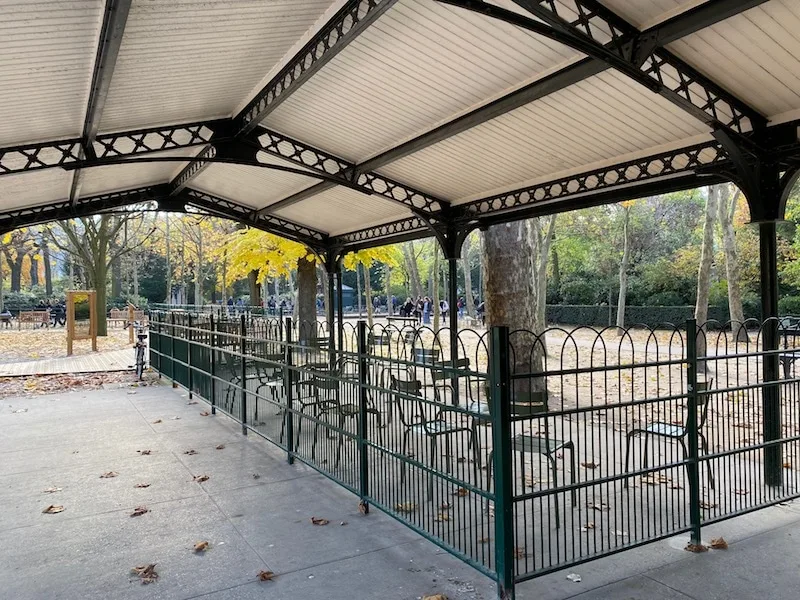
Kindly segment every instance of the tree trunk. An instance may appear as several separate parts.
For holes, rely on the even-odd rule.
[[[197,232],[197,258],[195,268],[195,304],[202,306],[203,304],[203,267],[202,269],[203,261],[202,228],[198,223]],[[259,305],[259,302],[252,302],[250,304]]]
[[[52,296],[53,292],[52,281],[52,271],[51,260],[48,246],[45,238],[43,236],[41,241],[42,255],[44,262],[44,266],[45,288],[48,298]]]
[[[695,317],[699,329],[703,328],[708,319],[708,309],[711,267],[713,259],[713,244],[715,219],[717,215],[718,195],[719,191],[717,186],[709,186],[707,193],[706,208],[704,221],[700,263],[698,271]],[[696,341],[697,357],[706,357],[706,336],[699,332]],[[700,361],[698,366],[701,371],[706,372],[706,361]]]
[[[465,298],[467,314],[471,317],[476,316],[472,285],[471,248],[471,236],[467,234],[462,247],[462,262],[464,274],[465,288]]]
[[[166,233],[165,237],[166,255],[166,296],[164,301],[167,305],[171,303],[172,291],[172,272],[171,263],[170,240],[170,217],[169,213],[165,213],[165,227]]]
[[[410,241],[402,245],[406,267],[410,277],[411,288],[412,296],[415,301],[422,295],[422,287],[413,241]]]
[[[543,367],[543,345],[537,342],[536,335],[543,330],[543,323],[538,322],[535,302],[536,288],[535,251],[528,221],[523,221],[489,227],[484,234],[482,260],[485,266],[486,327],[505,325],[513,332],[511,340],[515,362],[511,369],[518,374],[541,372]],[[522,392],[545,388],[542,382],[522,379],[515,382],[515,391]]]
[[[227,286],[227,249],[223,250],[222,275],[222,306],[226,306],[228,293]]]
[[[13,261],[9,261],[9,265],[11,273],[10,284],[11,285],[10,292],[20,292],[21,288],[22,266],[23,266],[24,254],[18,251],[17,255]]]
[[[131,258],[132,273],[133,287],[133,295],[137,302],[139,297],[139,290],[138,267],[138,256],[135,252]]]
[[[261,295],[260,284],[258,280],[258,271],[254,269],[248,273],[248,277],[250,297],[250,306],[256,306],[260,305],[260,297]]]
[[[531,219],[530,224],[532,235],[533,256],[536,287],[536,295],[534,299],[536,311],[536,320],[542,329],[546,328],[547,268],[557,215]]]
[[[619,269],[619,292],[617,306],[617,315],[616,320],[617,334],[621,336],[624,334],[626,301],[628,274],[630,259],[630,206],[624,206],[623,235],[623,254]]]
[[[325,310],[324,315],[329,326],[334,322],[334,318],[332,310],[333,306],[329,306],[329,290],[327,272],[325,268],[321,265],[317,265],[317,275],[321,283],[322,296]]]
[[[721,184],[719,193],[718,216],[722,231],[722,237],[725,256],[729,311],[732,331],[734,338],[737,342],[749,342],[749,337],[744,322],[744,318],[740,285],[739,280],[739,268],[735,234],[733,226],[733,218],[741,193],[737,190],[736,194],[731,194],[731,184]]]
[[[36,250],[34,249],[29,252],[30,269],[30,273],[31,287],[37,286],[39,285],[38,268],[38,262],[36,259]]]
[[[551,251],[552,269],[552,286],[555,291],[555,296],[560,298],[560,288],[561,282],[559,256],[557,249],[554,245]]]
[[[121,294],[122,285],[121,274],[121,262],[119,258],[115,258],[111,264],[111,294],[112,298],[118,298]]]
[[[364,271],[364,282],[367,317],[368,324],[371,329],[373,326],[373,314],[374,314],[372,297],[370,268],[365,265],[361,265]]]
[[[316,288],[316,269],[314,261],[304,258],[298,259],[297,268],[297,295],[295,304],[297,309],[297,316],[299,327],[299,344],[307,344],[310,339],[316,337],[316,308],[315,304]]]
[[[106,311],[107,289],[106,285],[108,274],[108,268],[106,265],[106,253],[104,249],[98,253],[98,261],[93,273],[88,274],[93,279],[90,283],[95,290],[95,307],[97,319],[97,336],[107,336],[107,324]]]

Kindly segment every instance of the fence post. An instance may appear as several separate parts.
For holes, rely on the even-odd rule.
[[[170,311],[170,377],[172,384],[173,388],[177,387],[174,376],[175,365],[174,354],[175,321],[175,313]]]
[[[189,399],[193,399],[193,380],[192,357],[192,316],[189,312],[187,315],[187,327],[186,331],[187,349],[187,365],[188,377],[187,375],[188,385]]]
[[[285,332],[286,336],[285,347],[285,359],[284,379],[285,399],[286,405],[284,413],[287,447],[287,460],[289,464],[294,464],[294,451],[293,406],[293,376],[291,368],[293,364],[292,331],[291,317],[287,317],[285,323]]]
[[[698,372],[697,339],[698,334],[696,320],[690,319],[686,322],[687,352],[687,432],[689,448],[689,455],[687,465],[689,492],[691,533],[690,544],[701,544],[701,518],[699,468],[698,424],[697,418],[698,398]]]
[[[368,436],[368,392],[367,387],[368,383],[367,336],[367,323],[359,319],[358,326],[358,376],[359,398],[359,412],[358,433],[360,494],[365,514],[369,513],[369,507],[367,500],[369,493],[368,450],[367,442]],[[333,331],[331,327],[331,341],[333,337]]]
[[[210,392],[211,414],[214,415],[216,414],[216,361],[215,340],[216,342],[215,329],[215,322],[213,312],[210,316],[209,341],[210,363]]]
[[[243,313],[240,318],[240,347],[241,363],[240,418],[242,425],[242,431],[243,435],[247,435],[247,429],[246,425],[247,419],[247,396],[246,385],[247,381],[246,376],[246,318]]]
[[[498,597],[502,600],[513,600],[515,596],[514,565],[514,516],[511,432],[511,381],[509,357],[509,328],[496,326],[491,328],[489,369],[490,373],[490,410],[492,417],[492,422],[494,474],[495,532],[494,540],[496,570],[498,577]]]

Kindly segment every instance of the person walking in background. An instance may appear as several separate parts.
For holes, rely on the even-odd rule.
[[[422,316],[422,320],[423,324],[431,324],[431,319],[430,321],[432,307],[430,298],[426,296],[423,301]]]
[[[421,296],[418,296],[416,302],[413,316],[417,318],[418,322],[422,323],[422,319],[424,307],[424,302]]]
[[[465,304],[465,300],[463,297],[459,297],[458,302],[457,300],[458,315],[460,319],[464,317]]]

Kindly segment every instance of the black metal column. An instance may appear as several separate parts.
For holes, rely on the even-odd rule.
[[[343,289],[341,260],[337,259],[335,268],[336,270],[336,283],[337,305],[337,309],[336,313],[337,317],[337,326],[338,346],[339,352],[344,352],[344,333],[343,324],[344,320],[343,309]]]
[[[449,321],[450,355],[451,365],[454,369],[451,381],[453,392],[453,396],[452,401],[454,405],[459,405],[458,377],[455,370],[457,368],[459,355],[458,348],[458,312],[456,307],[458,299],[457,296],[457,257],[448,257],[448,287]]]
[[[781,440],[781,429],[780,391],[778,382],[779,360],[777,352],[778,346],[778,290],[776,221],[759,222],[760,256],[760,285],[763,326],[762,346],[765,353],[763,361],[763,374],[764,386],[762,390],[762,403],[763,419],[762,430],[764,443]],[[765,447],[764,457],[765,465],[765,481],[768,486],[782,486],[782,448],[780,443]]]

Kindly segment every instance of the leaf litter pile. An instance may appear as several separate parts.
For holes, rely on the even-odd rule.
[[[127,372],[109,372],[111,373],[71,374],[43,375],[20,377],[0,377],[0,398],[14,397],[37,396],[58,393],[67,393],[73,391],[98,390],[109,384],[123,384],[131,382],[131,374]]]

